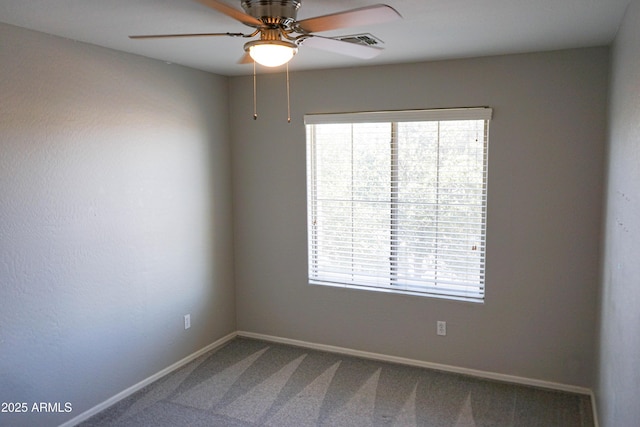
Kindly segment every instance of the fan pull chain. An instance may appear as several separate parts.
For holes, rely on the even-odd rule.
[[[258,116],[257,111],[257,86],[256,67],[256,63],[254,60],[253,65],[253,119],[256,120]],[[287,62],[286,67],[286,78],[287,100],[287,122],[291,124],[291,118],[290,95],[290,88],[289,67]]]
[[[287,94],[287,122],[291,124],[291,115],[290,110],[291,112],[290,105],[290,85],[289,74],[289,70],[288,61],[286,64],[286,74]]]
[[[253,68],[253,104],[254,110],[253,119],[257,121],[257,109],[256,78],[256,63],[254,59]]]

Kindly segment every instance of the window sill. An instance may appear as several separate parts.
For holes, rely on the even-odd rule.
[[[357,285],[320,281],[309,280],[309,285],[315,285],[347,289],[378,292],[387,294],[406,295],[430,298],[473,303],[478,304],[484,304],[484,297],[470,297],[462,295],[455,295],[443,294],[432,292],[428,292],[414,291],[397,288],[387,288],[372,286]]]

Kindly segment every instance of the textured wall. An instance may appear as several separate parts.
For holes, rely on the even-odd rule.
[[[286,87],[283,73],[258,77],[258,120],[252,121],[252,83],[249,77],[231,78],[232,139],[238,328],[242,330],[428,361],[585,387],[593,385],[593,332],[595,328],[606,114],[608,48],[595,48],[543,53],[416,64],[305,72],[291,74],[293,123],[286,123]],[[306,237],[305,133],[302,118],[305,113],[476,106],[494,107],[490,138],[486,304],[479,304],[307,285]],[[448,321],[448,337],[436,337],[436,320]]]
[[[638,401],[640,390],[640,150],[640,1],[633,0],[629,8],[613,47],[608,155],[604,249],[599,347],[599,374],[596,392],[601,426],[625,426],[638,425],[640,418],[640,408]]]
[[[0,24],[0,235],[0,402],[41,402],[70,402],[73,412],[60,414],[0,415],[0,425],[56,425],[79,414],[236,329],[234,307],[227,79],[167,64]],[[185,332],[182,317],[189,312],[192,317],[192,328]]]

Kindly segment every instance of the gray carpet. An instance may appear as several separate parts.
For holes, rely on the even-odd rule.
[[[593,421],[589,397],[491,381],[425,369],[369,360],[244,338],[236,338],[220,349],[204,355],[82,423],[84,427],[107,426],[244,426],[433,426],[460,427],[511,426],[515,427],[538,426],[544,427],[563,426],[592,427]]]

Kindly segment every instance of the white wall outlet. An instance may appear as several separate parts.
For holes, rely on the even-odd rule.
[[[190,328],[191,324],[190,314],[186,314],[185,316],[184,314],[184,326],[185,330]]]
[[[446,336],[446,321],[437,321],[437,335],[442,336]]]

